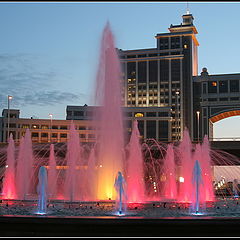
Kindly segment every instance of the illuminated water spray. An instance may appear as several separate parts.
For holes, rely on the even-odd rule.
[[[124,141],[123,130],[123,120],[121,104],[120,64],[114,44],[114,38],[108,23],[104,29],[101,44],[101,50],[96,82],[96,105],[100,105],[100,108],[95,117],[99,125],[100,132],[98,138],[99,151],[97,160],[98,166],[98,183],[97,198],[102,200],[115,199],[116,195],[114,188],[114,180],[116,175],[119,171],[123,172]]]

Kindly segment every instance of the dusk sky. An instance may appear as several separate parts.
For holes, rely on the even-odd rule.
[[[168,32],[169,24],[180,24],[182,20],[182,15],[186,13],[187,2],[176,2],[60,2],[36,2],[28,3],[0,2],[0,24],[1,28],[0,51],[0,109],[7,108],[7,95],[14,95],[10,107],[20,109],[22,117],[48,118],[49,113],[53,114],[53,119],[66,119],[66,105],[93,105],[94,85],[99,56],[101,35],[106,22],[109,21],[115,38],[116,47],[125,50],[156,47],[156,41],[154,36],[158,33]],[[240,30],[240,2],[189,2],[189,9],[194,17],[194,23],[198,31],[197,38],[200,44],[199,49],[199,74],[203,67],[207,67],[209,74],[232,73],[240,73]],[[234,117],[217,122],[214,126],[214,137],[231,136],[240,136],[240,117]]]

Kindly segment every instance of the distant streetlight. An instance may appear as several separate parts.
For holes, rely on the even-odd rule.
[[[200,111],[198,111],[196,112],[197,116],[197,137],[199,143],[199,132],[200,128],[199,125]]]
[[[10,95],[6,96],[8,97],[8,120],[7,135],[6,140],[8,140],[9,136],[9,132],[10,118],[10,99],[11,101],[13,97]]]
[[[50,143],[52,139],[52,122],[53,114],[49,114],[50,120]]]

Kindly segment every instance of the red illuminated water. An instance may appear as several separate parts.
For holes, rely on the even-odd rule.
[[[35,171],[33,164],[34,159],[33,158],[32,145],[31,134],[29,129],[27,129],[26,132],[25,137],[22,137],[20,144],[18,156],[17,160],[16,179],[16,186],[18,199],[23,200],[27,199],[28,195],[33,193],[35,189],[34,188],[34,178],[33,180],[34,174],[34,169]]]
[[[57,193],[57,178],[56,163],[54,151],[54,144],[51,144],[50,147],[49,165],[48,176],[48,194],[50,198],[55,198]]]
[[[119,171],[125,174],[123,171],[124,151],[123,119],[121,105],[121,83],[120,64],[114,42],[114,37],[111,31],[109,22],[104,29],[101,44],[100,57],[96,82],[96,103],[100,108],[97,114],[95,114],[96,119],[99,124],[100,132],[98,138],[99,151],[97,160],[98,166],[98,189],[97,198],[102,200],[115,199],[116,197],[116,192],[113,186],[115,177]]]
[[[169,144],[167,150],[166,156],[164,160],[163,171],[165,176],[163,196],[168,199],[176,199],[177,197],[176,175],[176,168],[175,170],[176,165],[175,163],[173,145],[171,144]]]
[[[15,199],[16,197],[15,175],[15,146],[12,134],[10,134],[9,141],[8,140],[7,156],[6,167],[3,184],[3,188],[2,193],[3,191],[4,198],[11,199]]]
[[[65,200],[74,201],[79,200],[81,196],[80,193],[80,187],[78,181],[79,170],[77,168],[80,164],[80,157],[81,151],[80,146],[79,135],[75,128],[75,126],[73,122],[72,122],[70,127],[69,134],[69,139],[67,145],[67,149],[66,162],[67,166],[65,179],[64,192],[64,198]]]
[[[131,136],[130,141],[128,145],[129,151],[129,155],[127,163],[127,194],[128,202],[144,202],[145,200],[145,189],[143,163],[144,163],[142,154],[142,150],[141,145],[139,141],[140,140],[140,136],[138,128],[138,122],[135,120],[133,124],[133,127]]]
[[[189,202],[191,201],[193,189],[192,188],[192,171],[194,163],[192,156],[192,145],[188,130],[186,128],[184,131],[183,138],[182,142],[181,142],[179,147],[180,159],[180,174],[181,180],[179,182],[179,189],[178,200],[182,202]]]

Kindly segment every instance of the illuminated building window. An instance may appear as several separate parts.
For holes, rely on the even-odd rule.
[[[22,128],[27,129],[25,128],[29,128],[29,125],[28,124],[24,124],[23,123]]]
[[[213,81],[215,82],[212,82],[212,86],[215,87],[217,86],[217,82]]]
[[[38,129],[39,127],[39,125],[32,125],[33,130],[34,129]]]
[[[48,126],[46,125],[42,125],[41,128],[44,129],[48,129]]]
[[[144,114],[142,113],[137,113],[136,112],[135,117],[144,117]]]
[[[184,44],[184,49],[187,49],[188,46],[186,45],[188,44]]]

